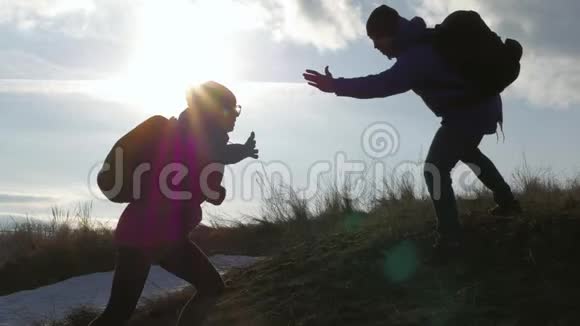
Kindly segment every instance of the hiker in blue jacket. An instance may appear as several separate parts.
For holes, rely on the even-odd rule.
[[[342,96],[365,99],[386,97],[407,92],[411,90],[421,97],[425,103],[437,116],[442,118],[441,125],[434,137],[425,162],[424,175],[437,217],[438,238],[435,245],[438,248],[457,248],[461,241],[461,230],[450,172],[459,160],[469,165],[486,187],[490,189],[493,193],[497,206],[489,211],[494,215],[506,216],[519,213],[521,209],[509,186],[491,161],[478,148],[483,136],[496,133],[498,123],[502,125],[502,103],[500,95],[489,96],[477,101],[470,101],[470,85],[453,69],[446,64],[430,42],[425,41],[428,30],[423,19],[417,16],[410,21],[400,16],[393,8],[383,5],[372,12],[366,24],[367,33],[377,50],[390,59],[396,58],[396,63],[389,69],[378,74],[357,78],[334,78],[327,67],[324,74],[308,69],[303,75],[310,85],[322,91]]]

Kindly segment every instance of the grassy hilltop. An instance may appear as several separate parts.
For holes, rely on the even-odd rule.
[[[491,198],[483,192],[476,199],[460,201],[466,239],[463,254],[451,260],[436,255],[432,248],[432,216],[430,202],[424,198],[397,196],[382,199],[369,213],[358,212],[351,208],[347,197],[335,196],[338,200],[325,211],[307,219],[301,217],[286,221],[283,229],[305,236],[289,245],[279,247],[274,255],[252,267],[227,274],[229,289],[210,318],[208,325],[430,325],[577,325],[580,321],[580,264],[578,253],[580,249],[580,188],[576,182],[560,188],[547,180],[529,179],[521,188],[520,197],[526,209],[524,216],[512,219],[496,219],[486,214],[486,208],[491,205]],[[193,291],[189,289],[183,293],[153,303],[141,311],[131,325],[172,325],[181,306]],[[308,216],[296,201],[291,207],[297,216]]]
[[[469,199],[459,199],[459,206],[466,234],[464,251],[452,260],[437,256],[432,248],[433,215],[430,201],[422,194],[417,194],[415,185],[402,178],[393,183],[383,195],[364,208],[346,192],[333,190],[313,205],[302,200],[291,191],[279,192],[265,207],[263,215],[252,223],[198,228],[192,237],[208,252],[268,256],[264,260],[249,268],[231,271],[225,276],[229,288],[209,318],[208,325],[504,325],[574,325],[580,323],[580,260],[580,179],[563,183],[546,176],[517,173],[514,186],[526,212],[522,216],[511,219],[498,219],[487,215],[487,208],[492,205],[491,194],[479,190]],[[93,255],[102,259],[90,268],[104,270],[111,268],[110,232],[81,227],[70,231],[78,236],[68,236],[71,242],[51,243],[48,239],[11,264],[12,268],[35,262],[75,243],[80,234],[90,235],[98,245]],[[175,322],[179,310],[194,290],[190,289],[151,302],[137,312],[130,325],[170,325]],[[97,312],[81,308],[72,312],[66,321],[50,321],[48,325],[85,325]],[[83,273],[69,262],[69,270],[60,269],[59,276]],[[77,262],[85,258],[73,251],[68,257]],[[0,275],[11,275],[5,264],[0,270]]]

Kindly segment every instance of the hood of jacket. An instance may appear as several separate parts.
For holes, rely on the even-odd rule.
[[[426,24],[424,20],[420,17],[414,17],[413,19],[409,20],[403,17],[399,17],[399,28],[394,40],[395,46],[398,50],[397,57],[401,55],[404,52],[410,47],[425,38],[428,32]]]

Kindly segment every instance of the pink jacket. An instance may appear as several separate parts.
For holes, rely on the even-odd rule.
[[[200,181],[201,167],[212,161],[213,155],[208,140],[190,136],[181,128],[176,119],[172,118],[171,123],[175,126],[169,136],[162,140],[160,145],[147,155],[154,158],[151,161],[151,177],[143,181],[143,186],[146,190],[147,197],[131,203],[124,210],[118,222],[114,240],[117,245],[137,248],[149,253],[154,253],[187,241],[189,232],[202,221],[202,213],[200,205],[206,199],[201,190]],[[188,192],[192,195],[187,199],[168,198],[167,192],[163,192],[159,179],[162,169],[172,163],[179,163],[187,168],[187,174],[184,180],[175,185],[173,181],[174,174],[170,174],[164,182],[171,191]],[[220,185],[222,174],[212,183]]]

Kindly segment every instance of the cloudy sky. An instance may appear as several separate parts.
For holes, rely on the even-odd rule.
[[[373,49],[364,32],[364,21],[380,1],[322,0],[172,0],[168,1],[90,0],[3,0],[0,4],[0,193],[0,215],[42,215],[55,205],[70,207],[76,203],[93,200],[96,216],[116,218],[123,207],[95,198],[91,191],[94,169],[118,137],[151,114],[177,115],[184,106],[183,94],[187,86],[208,79],[222,81],[235,91],[245,110],[231,139],[242,143],[252,130],[256,132],[261,154],[261,163],[246,161],[229,171],[230,199],[219,209],[208,207],[208,211],[233,217],[252,212],[258,199],[243,192],[254,179],[248,170],[282,164],[290,171],[291,183],[298,187],[310,183],[308,176],[327,162],[335,169],[337,157],[368,162],[373,157],[365,150],[364,135],[378,120],[392,127],[396,140],[393,152],[382,161],[391,168],[420,162],[440,121],[411,93],[383,100],[356,101],[316,92],[301,81],[301,74],[306,67],[320,69],[329,64],[335,76],[357,76],[380,72],[393,64]],[[518,39],[525,45],[522,76],[504,95],[505,143],[490,135],[481,146],[508,178],[525,156],[530,165],[540,168],[548,167],[563,178],[579,172],[580,156],[574,143],[580,134],[575,122],[580,121],[580,71],[579,2],[575,0],[540,1],[488,0],[394,0],[387,3],[407,17],[420,15],[432,26],[456,9],[477,9],[500,35]]]

